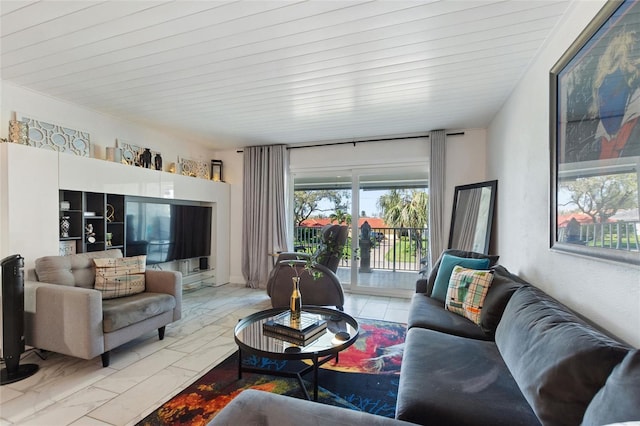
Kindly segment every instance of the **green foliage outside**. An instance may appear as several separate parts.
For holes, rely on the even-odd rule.
[[[422,235],[422,229],[426,228],[428,221],[428,196],[425,191],[418,190],[414,189],[410,190],[404,190],[392,189],[389,193],[382,196],[378,201],[378,205],[382,210],[384,219],[386,224],[391,227],[412,229],[412,243],[407,250],[400,248],[398,252],[404,259],[408,256],[406,251],[410,251],[412,246],[414,251],[412,261],[416,258],[421,258],[427,246],[422,244],[426,237]]]
[[[302,222],[314,215],[317,217],[325,216],[324,213],[331,211],[346,210],[346,204],[350,197],[350,192],[342,190],[299,190],[294,192],[294,220],[296,226],[301,226]],[[333,203],[334,209],[324,210],[319,207],[322,200],[328,200]]]
[[[406,236],[404,236],[399,238],[394,246],[389,248],[385,255],[385,259],[390,262],[394,262],[394,249],[396,253],[395,261],[398,262],[409,262],[407,263],[415,262],[418,254],[418,248],[417,241]],[[422,237],[421,247],[427,247],[427,239]]]
[[[558,181],[559,186],[569,192],[569,200],[564,206],[576,207],[580,211],[590,216],[593,223],[606,223],[608,219],[621,210],[638,207],[638,182],[635,173],[616,174],[577,178],[572,180]]]
[[[352,257],[352,253],[351,244],[352,238],[349,236],[345,245],[343,249],[343,254],[342,258],[346,261],[348,262]]]
[[[394,249],[396,253],[395,262],[413,263],[425,255],[427,244],[427,236],[423,235],[428,223],[428,195],[424,190],[408,189],[392,189],[378,199],[378,205],[382,212],[382,216],[388,226],[392,228],[404,228],[403,236],[398,235],[395,245],[386,249],[384,256],[387,261],[394,262]],[[294,239],[294,246],[296,250],[311,253],[315,251],[319,242],[319,229],[299,227],[302,222],[311,217],[326,217],[325,212],[319,208],[320,202],[325,199],[333,203],[329,218],[332,223],[342,223],[351,224],[351,215],[347,213],[347,206],[345,202],[350,199],[350,192],[341,190],[305,190],[294,192],[294,209],[296,232]],[[351,236],[348,240],[343,250],[343,259],[348,262],[352,257]],[[372,234],[371,241],[372,250],[381,247],[382,241]]]
[[[595,240],[590,240],[586,245],[590,247],[618,248],[618,241],[619,239],[617,234],[605,233],[603,242],[599,237]],[[639,246],[637,241],[632,237],[629,239],[627,236],[620,238],[619,245],[621,248],[626,249],[628,243],[630,250],[638,250]]]
[[[296,237],[294,240],[294,247],[304,248],[303,252],[309,253],[313,253],[317,250],[319,243],[319,233],[320,229],[314,228],[307,228],[301,227],[297,229]],[[351,238],[349,235],[342,252],[342,258],[346,260],[351,259]]]
[[[331,223],[341,224],[345,223],[347,226],[351,225],[352,221],[352,216],[344,211],[344,210],[337,208],[334,213],[330,214],[329,219],[330,217]]]

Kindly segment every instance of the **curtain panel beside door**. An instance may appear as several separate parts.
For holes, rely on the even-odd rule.
[[[285,145],[273,145],[269,146],[247,147],[243,148],[243,204],[244,208],[242,234],[242,272],[248,287],[255,288],[266,288],[269,271],[272,265],[268,254],[287,250],[287,218],[285,210],[285,203],[286,199],[285,186],[286,161],[287,155]]]
[[[430,149],[429,206],[429,254],[430,268],[435,264],[441,253],[445,249],[444,220],[444,200],[445,192],[446,138],[445,130],[436,130],[430,132]]]

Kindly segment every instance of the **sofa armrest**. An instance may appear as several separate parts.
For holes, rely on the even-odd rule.
[[[27,345],[46,350],[86,359],[90,359],[104,352],[102,297],[98,290],[38,282],[25,281],[25,341]]]
[[[176,301],[176,306],[174,309],[173,321],[178,321],[181,317],[182,284],[182,275],[180,272],[172,271],[148,270],[145,273],[145,291],[155,293],[163,293],[173,295]]]
[[[373,426],[412,425],[406,422],[345,408],[332,406],[253,389],[246,389],[237,396],[209,422],[207,426],[220,425],[253,425],[276,426],[291,426],[304,424],[311,425],[331,424],[335,426],[349,426],[360,425]]]
[[[425,278],[421,278],[416,281],[415,292],[418,293],[427,293],[428,287],[428,280]]]

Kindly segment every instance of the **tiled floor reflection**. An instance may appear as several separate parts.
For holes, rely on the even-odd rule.
[[[160,342],[154,332],[112,351],[110,367],[103,368],[99,356],[89,361],[51,353],[43,361],[32,351],[21,362],[38,364],[41,370],[35,375],[22,381],[0,387],[0,425],[127,425],[134,424],[236,350],[232,332],[237,320],[254,312],[272,307],[264,290],[246,288],[241,285],[229,284],[219,287],[206,287],[184,293],[183,302],[183,319],[167,327],[165,339]],[[355,317],[381,319],[398,322],[407,322],[409,299],[350,294],[346,294],[345,311]]]

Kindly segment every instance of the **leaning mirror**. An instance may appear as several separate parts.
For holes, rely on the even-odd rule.
[[[455,192],[448,248],[488,254],[489,249],[497,185],[497,180],[484,182],[455,187]]]

